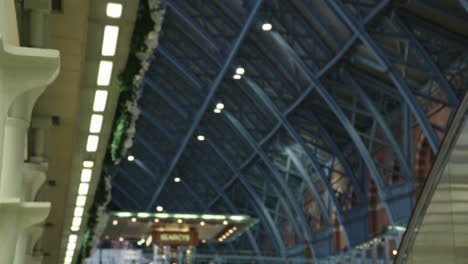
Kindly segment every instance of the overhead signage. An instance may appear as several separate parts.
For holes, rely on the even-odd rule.
[[[159,232],[155,231],[152,233],[153,239],[153,243],[159,245],[197,245],[198,243],[198,233],[196,232]]]

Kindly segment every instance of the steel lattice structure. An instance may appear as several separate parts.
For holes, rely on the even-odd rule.
[[[157,204],[162,204],[169,211],[235,213],[253,214],[261,219],[260,224],[234,243],[209,247],[213,252],[222,248],[262,256],[306,256],[320,259],[335,255],[333,230],[340,226],[348,250],[369,240],[369,191],[373,185],[383,205],[390,225],[406,225],[415,203],[415,126],[420,130],[433,152],[437,153],[449,123],[439,124],[430,118],[434,108],[444,108],[453,116],[464,91],[450,83],[446,74],[468,54],[468,40],[461,34],[414,12],[404,1],[376,0],[330,0],[324,1],[302,0],[197,0],[193,1],[165,0],[166,12],[161,37],[142,85],[142,95],[138,104],[141,112],[131,153],[138,158],[133,162],[124,161],[111,169],[113,190],[111,207],[121,210],[152,211]],[[441,16],[452,16],[467,20],[464,11],[436,1],[419,1],[422,6]],[[246,69],[239,80],[232,78],[238,65]],[[218,102],[222,102],[226,108],[219,114],[212,112]],[[264,22],[273,24],[272,31],[261,31]],[[199,134],[206,136],[206,141],[196,141]],[[182,183],[172,182],[173,177],[181,177]]]

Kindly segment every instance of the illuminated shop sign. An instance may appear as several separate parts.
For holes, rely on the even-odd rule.
[[[158,232],[154,231],[153,234],[153,242],[154,244],[163,245],[197,245],[198,243],[198,233],[196,232]]]

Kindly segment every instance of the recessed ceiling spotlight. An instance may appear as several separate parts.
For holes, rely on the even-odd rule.
[[[203,221],[201,221],[200,224],[201,226],[205,226],[205,222]]]
[[[164,210],[162,206],[157,206],[156,209],[159,213],[160,212]]]
[[[112,223],[114,226],[117,225],[118,225],[118,220],[113,220]]]
[[[245,73],[245,69],[241,67],[238,67],[236,70],[236,74],[243,75]]]
[[[135,223],[136,221],[137,223],[137,219],[135,218],[131,218],[131,222]]]
[[[154,220],[155,223],[159,223],[161,221],[157,218],[155,219]]]
[[[398,252],[395,248],[392,252],[392,253],[395,257],[398,253]]]
[[[202,243],[206,243],[206,240],[202,240]]]
[[[223,223],[223,225],[228,225],[228,221],[226,220],[224,220]]]
[[[119,241],[122,242],[124,241],[124,238],[123,237],[119,237]]]
[[[217,103],[216,108],[220,110],[224,109],[224,104],[222,103]]]
[[[136,158],[132,155],[129,155],[127,158],[128,161],[134,161],[135,159]]]
[[[234,232],[231,228],[228,232],[231,234]]]
[[[213,111],[213,112],[218,114],[221,113],[221,110],[217,108],[216,107]]]
[[[205,140],[205,136],[201,135],[198,135],[197,138],[199,141],[204,141]]]
[[[182,219],[178,219],[177,222],[178,223],[180,224],[184,222],[183,221]]]
[[[272,24],[267,22],[262,25],[262,30],[265,31],[270,31],[272,28]]]
[[[181,180],[181,178],[177,177],[175,177],[174,180],[174,182],[179,183]]]
[[[219,238],[218,241],[221,242],[224,240],[221,238]]]
[[[237,80],[241,79],[241,75],[237,74],[234,74],[233,77],[233,79]]]

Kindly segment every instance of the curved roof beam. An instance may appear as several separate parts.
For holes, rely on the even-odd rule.
[[[259,145],[250,135],[240,122],[226,110],[222,111],[232,125],[242,136],[251,146],[263,161],[268,169],[272,174],[289,201],[299,219],[298,220],[302,228],[305,233],[306,241],[311,247],[315,249],[316,254],[313,255],[317,257],[321,254],[326,252],[321,252],[316,248],[316,244],[314,244],[314,241],[311,228],[307,223],[302,207],[300,207],[298,202],[295,198],[291,191],[282,177],[278,172],[268,157],[263,151]]]
[[[193,134],[202,118],[223,78],[226,72],[230,66],[242,43],[249,30],[250,26],[254,20],[255,17],[263,2],[263,0],[256,0],[255,4],[243,26],[241,31],[238,35],[229,52],[229,53],[215,79],[211,84],[208,90],[209,91],[203,102],[203,104],[197,112],[187,133],[183,139],[181,144],[171,162],[167,170],[157,188],[146,209],[149,210],[156,201],[167,180],[170,176]]]
[[[384,66],[386,71],[388,71],[388,75],[394,84],[398,89],[406,102],[410,108],[425,134],[434,153],[437,153],[440,145],[440,140],[437,136],[433,128],[419,104],[415,96],[395,67],[383,53],[383,52],[379,47],[372,39],[366,31],[363,25],[354,18],[351,15],[345,6],[338,0],[332,0],[327,3],[332,6],[341,19],[356,33],[364,44],[372,53],[382,66]],[[445,93],[451,104],[458,105],[458,99],[448,91],[444,90]],[[389,2],[389,0],[385,0],[381,2]]]
[[[207,140],[211,147],[224,162],[232,171],[236,176],[232,178],[238,179],[244,187],[253,200],[254,204],[258,209],[260,213],[266,221],[267,224],[274,239],[273,240],[279,251],[281,256],[285,256],[286,252],[285,246],[279,231],[276,225],[274,220],[272,218],[270,213],[256,193],[248,181],[241,172],[241,171],[234,166],[214,143],[208,137]]]

